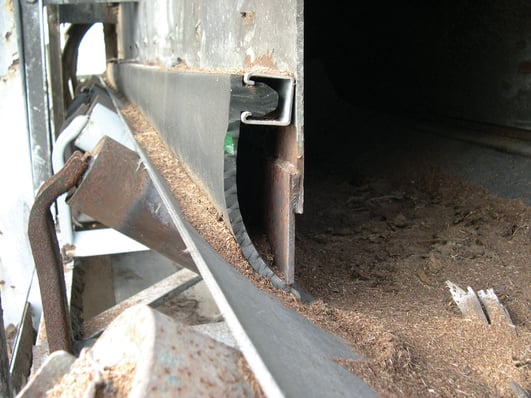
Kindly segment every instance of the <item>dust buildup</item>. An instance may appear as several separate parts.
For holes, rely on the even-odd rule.
[[[296,281],[316,299],[310,304],[302,303],[289,294],[273,288],[268,280],[257,275],[244,258],[235,240],[209,199],[134,106],[130,104],[122,111],[135,133],[135,137],[166,180],[185,216],[213,248],[257,286],[280,299],[286,306],[302,314],[315,324],[345,339],[362,358],[356,362],[335,358],[338,363],[362,378],[383,397],[514,397],[510,382],[530,390],[531,336],[529,321],[531,317],[531,209],[518,200],[500,199],[479,187],[464,183],[432,165],[427,159],[393,166],[401,173],[386,172],[380,175],[341,175],[322,168],[306,174],[305,212],[297,220],[296,243]],[[488,324],[465,319],[453,302],[446,284],[446,280],[477,290],[492,288],[513,319],[515,329],[498,319]]]
[[[131,389],[131,385],[135,372],[136,366],[133,361],[125,360],[114,366],[101,366],[92,356],[90,350],[84,349],[77,360],[72,365],[69,372],[63,376],[55,386],[46,393],[45,398],[52,398],[90,397],[99,398],[118,398],[127,397]]]

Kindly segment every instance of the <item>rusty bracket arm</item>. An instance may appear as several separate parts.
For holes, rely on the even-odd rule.
[[[76,186],[89,164],[90,155],[75,151],[62,168],[42,185],[36,196],[30,212],[28,226],[28,235],[38,277],[39,283],[48,344],[50,352],[61,350],[72,352],[72,336],[61,252],[60,251],[50,207],[58,197]]]

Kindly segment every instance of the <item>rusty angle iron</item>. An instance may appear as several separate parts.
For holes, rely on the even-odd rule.
[[[101,223],[122,233],[187,268],[197,273],[197,267],[188,253],[180,235],[173,224],[167,208],[163,202],[137,153],[107,136],[100,140],[96,147],[92,152],[92,159],[89,167],[75,191],[68,195],[66,202],[74,209],[91,217]]]

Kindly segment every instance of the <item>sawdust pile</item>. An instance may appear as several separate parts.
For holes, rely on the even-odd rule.
[[[380,143],[370,157],[329,169],[317,168],[306,174],[306,208],[297,225],[297,278],[314,296],[322,299],[328,313],[324,321],[366,355],[366,361],[343,364],[355,373],[360,374],[384,396],[432,396],[515,397],[519,386],[524,389],[530,389],[531,341],[530,318],[531,312],[531,209],[520,200],[499,198],[480,187],[460,181],[432,163],[433,155],[413,146],[411,140],[401,138],[404,142],[400,145],[392,143],[389,150],[382,150]],[[491,324],[463,317],[452,299],[446,284],[448,279],[465,289],[470,285],[475,291],[492,288],[511,316],[515,328],[493,315]]]
[[[305,213],[298,218],[296,242],[296,281],[316,299],[311,304],[304,304],[287,293],[273,288],[267,280],[258,276],[243,257],[236,242],[208,198],[162,141],[159,135],[132,104],[128,104],[123,111],[138,141],[168,183],[185,216],[214,249],[257,286],[267,291],[320,327],[346,339],[363,358],[359,361],[336,360],[364,380],[384,397],[515,397],[519,388],[530,389],[531,345],[530,315],[531,291],[531,209],[520,201],[499,199],[481,188],[464,183],[422,161],[392,167],[402,172],[397,176],[388,170],[382,174],[346,173],[319,167],[306,175]],[[475,290],[493,288],[511,315],[514,328],[499,320],[488,324],[464,318],[453,302],[445,284],[447,280]]]

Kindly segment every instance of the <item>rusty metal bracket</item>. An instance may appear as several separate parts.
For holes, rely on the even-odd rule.
[[[41,187],[36,196],[30,212],[28,226],[28,235],[38,277],[47,337],[50,352],[61,350],[71,352],[72,346],[72,336],[61,252],[60,251],[50,207],[58,197],[76,186],[89,164],[89,155],[76,151],[68,160],[63,168],[46,181]]]

